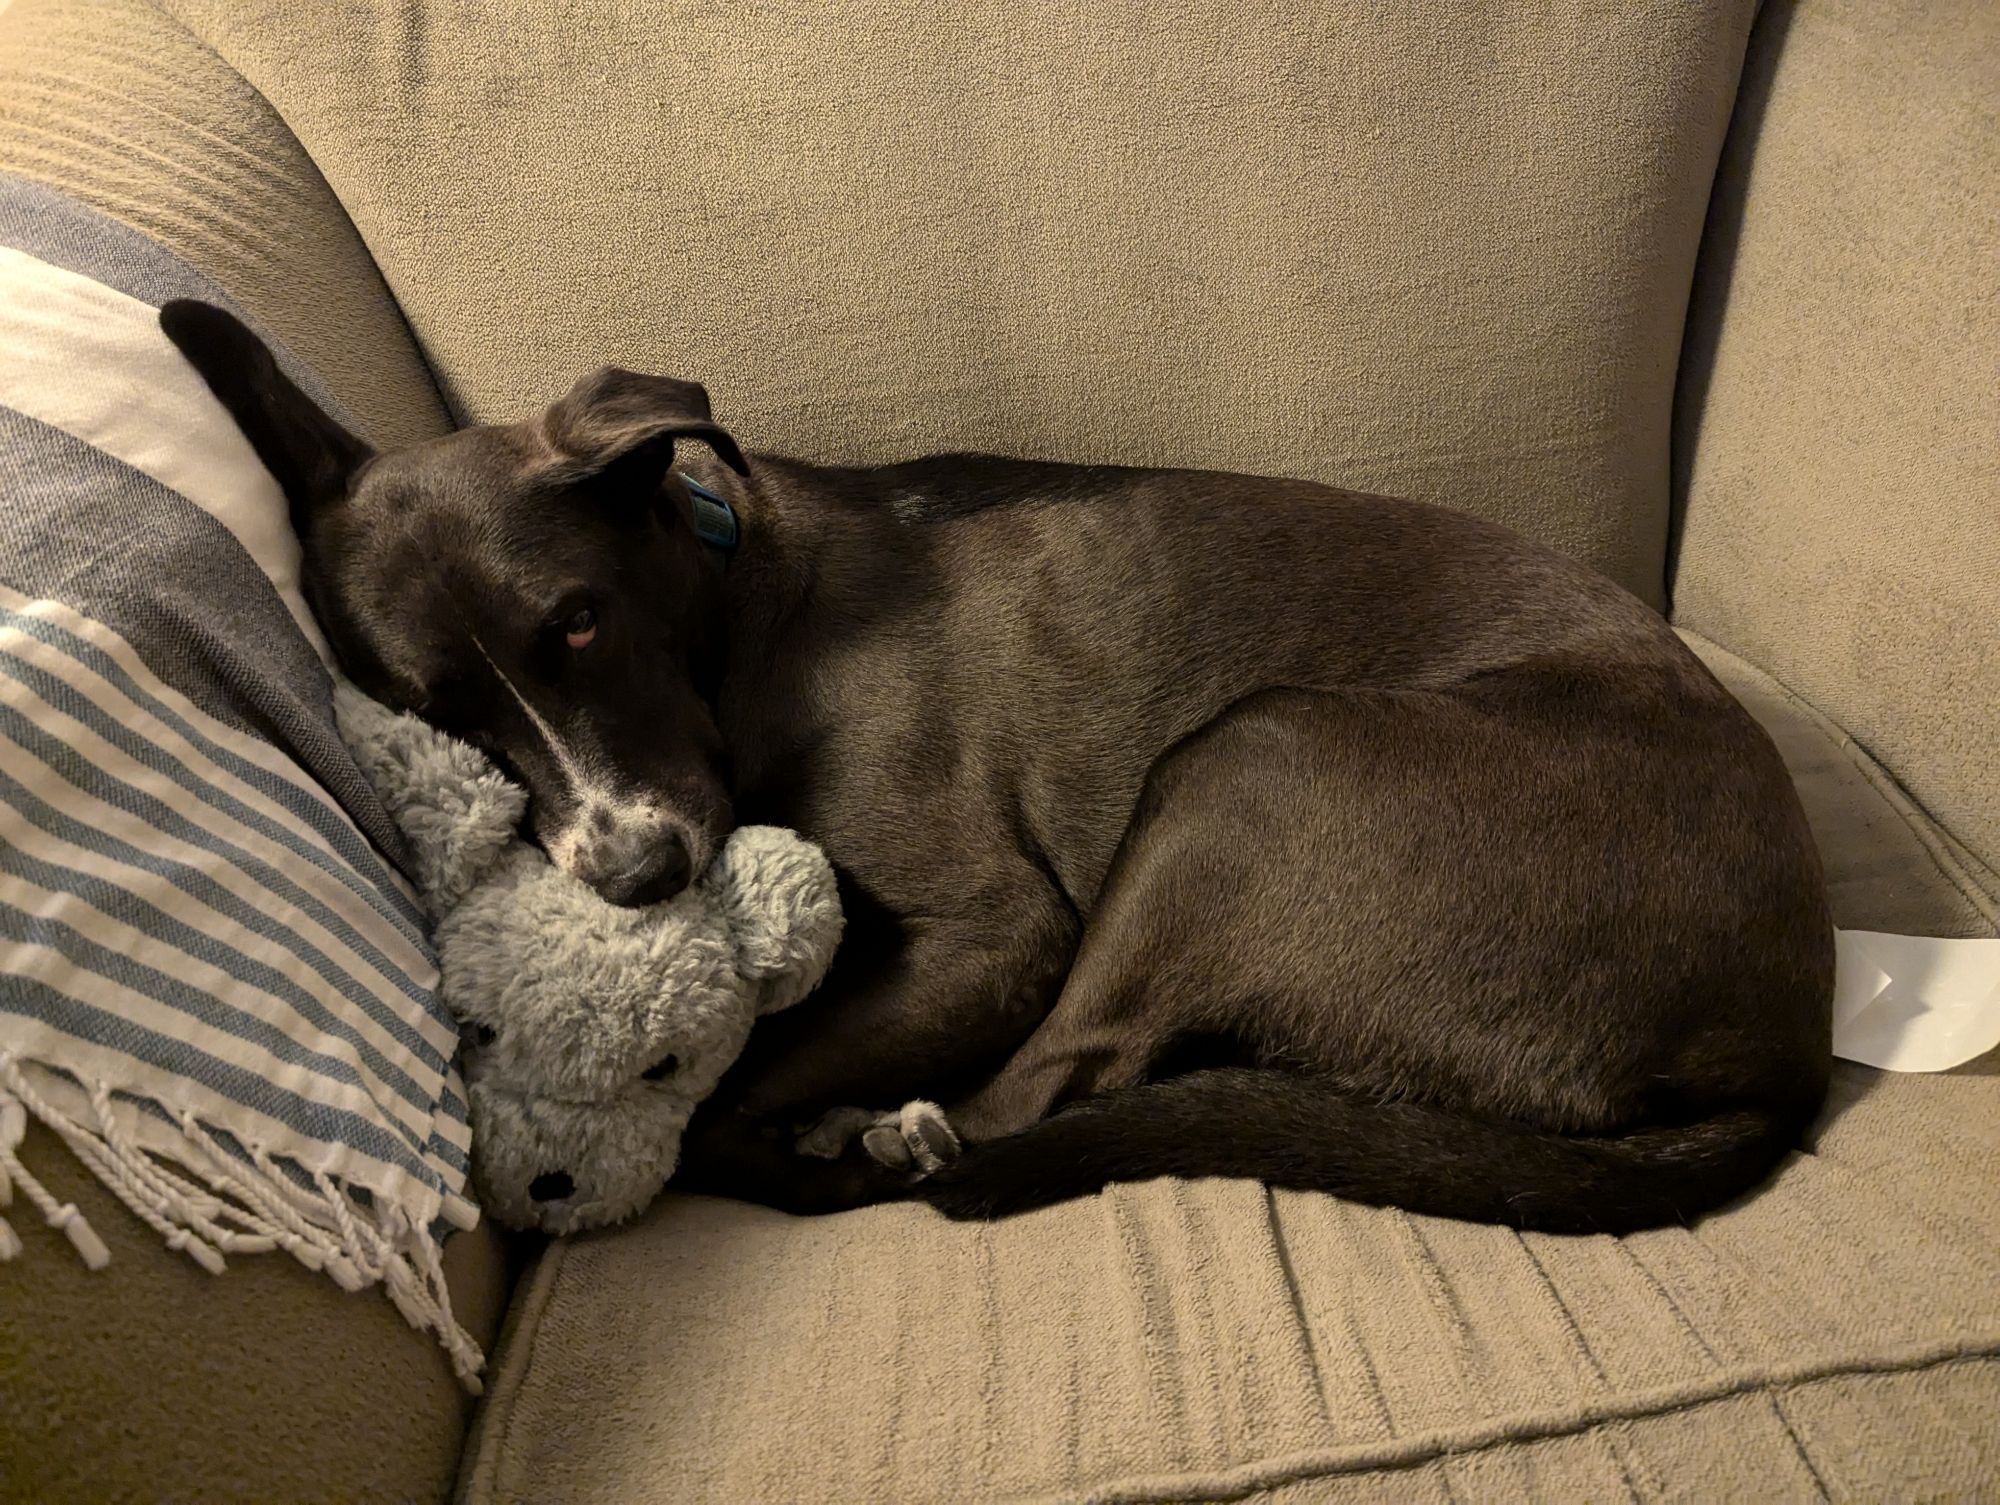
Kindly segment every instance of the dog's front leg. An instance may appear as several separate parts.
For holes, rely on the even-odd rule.
[[[936,1097],[989,1073],[1035,1029],[1054,1002],[1075,947],[1075,920],[1052,896],[1046,906],[1029,907],[1024,922],[999,930],[992,914],[915,924],[904,944],[866,968],[850,968],[805,1004],[761,1022],[746,1054],[690,1127],[676,1186],[763,1202],[797,1212],[831,1211],[902,1195],[920,1174],[927,1156],[949,1148],[941,1114],[928,1117],[910,1100]]]

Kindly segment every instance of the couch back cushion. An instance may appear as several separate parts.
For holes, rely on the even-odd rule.
[[[448,430],[448,415],[371,258],[341,205],[289,130],[252,86],[151,0],[10,0],[0,6],[0,170],[42,183],[143,233],[152,243],[211,274],[327,385],[366,436],[379,445],[407,444]]]
[[[703,380],[745,444],[823,460],[872,461],[949,448],[1284,473],[1443,501],[1510,522],[1600,567],[1651,602],[1662,599],[1670,397],[1692,265],[1752,8],[1748,0],[1612,0],[1499,7],[1191,0],[1140,8],[1055,0],[920,9],[878,0],[789,0],[749,7],[662,0],[599,8],[532,0],[500,6],[395,0],[331,7],[172,0],[164,7],[220,52],[281,113],[352,215],[463,417],[505,419],[551,399],[582,369],[607,361]]]
[[[1802,5],[1776,0],[1765,6],[1719,186],[1681,390],[1681,503],[1673,593],[1675,620],[1751,659],[1838,724],[1971,852],[1987,895],[2000,895],[2000,300],[1999,158],[2000,12],[1989,0],[1945,0],[1908,10],[1848,0]]]

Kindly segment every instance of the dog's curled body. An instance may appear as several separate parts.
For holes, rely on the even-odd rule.
[[[478,738],[533,792],[528,822],[608,895],[685,880],[736,819],[791,826],[823,846],[838,870],[849,931],[825,987],[767,1023],[691,1128],[680,1176],[699,1187],[813,1211],[914,1194],[958,1215],[1002,1214],[1140,1176],[1229,1174],[1524,1228],[1615,1231],[1691,1217],[1757,1184],[1801,1138],[1828,1083],[1833,941],[1821,870],[1795,791],[1771,741],[1651,610],[1588,570],[1504,528],[1444,509],[1257,477],[950,456],[863,470],[741,454],[690,384],[602,371],[537,418],[377,457],[310,406],[228,316],[171,304],[163,319],[283,482],[304,542],[307,589],[343,662],[372,694]],[[938,1099],[963,1150],[925,1175],[935,1135],[884,1166],[863,1147],[897,1103]],[[734,509],[741,539],[727,556],[700,538],[686,477]],[[856,1125],[854,1142],[827,1155],[827,1122]]]
[[[1149,1174],[1242,1174],[1430,1211],[1552,1229],[1626,1228],[1688,1216],[1756,1183],[1794,1145],[1823,1098],[1829,1062],[1832,932],[1816,854],[1790,779],[1767,736],[1656,615],[1610,582],[1508,530],[1433,507],[1249,477],[943,457],[856,474],[753,461],[762,514],[809,541],[815,610],[800,614],[777,585],[745,571],[731,620],[747,622],[720,700],[743,810],[817,831],[884,921],[878,950],[852,943],[843,987],[762,1035],[732,1087],[751,1120],[804,1101],[832,1056],[850,1078],[833,1095],[885,1102],[944,1092],[967,1153],[917,1191],[953,1213],[1003,1213]],[[913,957],[949,1008],[923,1009],[897,1037],[851,1033],[852,1007],[900,1011],[898,972]]]

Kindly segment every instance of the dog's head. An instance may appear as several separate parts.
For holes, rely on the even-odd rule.
[[[232,315],[206,304],[177,300],[161,310],[161,325],[226,407],[283,490],[303,549],[304,590],[348,675],[367,693],[479,746],[530,792],[526,826],[558,865],[616,904],[648,903],[673,895],[707,865],[731,826],[731,808],[711,700],[719,665],[720,559],[696,534],[690,496],[668,473],[676,439],[700,439],[739,472],[746,464],[698,385],[607,368],[585,378],[535,421],[474,428],[399,452],[378,455],[322,411],[285,376],[261,341]]]

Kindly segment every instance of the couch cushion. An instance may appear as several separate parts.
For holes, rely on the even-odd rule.
[[[1140,10],[1059,0],[911,9],[877,0],[718,6],[674,0],[597,7],[529,0],[481,16],[430,0],[315,6],[172,0],[166,5],[274,104],[350,211],[451,395],[470,418],[512,418],[559,395],[579,371],[607,361],[703,380],[744,443],[834,462],[983,447],[1059,459],[1184,464],[1295,474],[1450,502],[1513,522],[1602,567],[1650,602],[1662,599],[1669,402],[1694,254],[1753,6],[1750,0],[1596,0],[1559,6],[1299,5],[1290,0],[1181,0]]]
[[[463,1485],[470,1501],[763,1499],[1229,1498],[1290,1484],[1278,1498],[1821,1498],[1985,1490],[2000,1467],[2000,1308],[1994,1300],[2000,1230],[2000,1080],[1992,1060],[1947,1076],[1895,1077],[1843,1064],[1818,1140],[1765,1192],[1698,1225],[1617,1239],[1516,1234],[1223,1181],[1145,1183],[995,1225],[956,1225],[906,1205],[812,1221],[722,1201],[669,1197],[632,1229],[555,1245],[528,1281]]]
[[[472,1402],[434,1338],[415,1331],[376,1290],[349,1294],[279,1254],[233,1259],[225,1276],[212,1277],[169,1249],[36,1124],[19,1152],[59,1200],[74,1203],[108,1245],[112,1261],[103,1271],[86,1270],[67,1241],[16,1200],[8,1215],[25,1246],[19,1259],[0,1265],[0,1501],[119,1501],[440,1500],[452,1487]],[[484,1223],[444,1245],[443,1267],[455,1314],[477,1344],[491,1350],[513,1275],[504,1234]]]
[[[1776,0],[1763,6],[1712,214],[1681,381],[1677,439],[1682,508],[1672,591],[1676,620],[1750,657],[1834,718],[1989,866],[2000,865],[2000,784],[1995,709],[2000,706],[2000,403],[1996,403],[2000,243],[1994,174],[2000,158],[2000,7],[1987,0],[1934,0],[1917,7],[1863,0]]]
[[[2000,1461],[1989,1418],[2000,1402],[2000,1179],[2000,1053],[1944,1076],[1895,1076],[1842,1062],[1815,1142],[1763,1193],[1700,1224],[1618,1240],[1516,1234],[1229,1182],[1150,1182],[994,1226],[957,1226],[907,1206],[806,1221],[725,1202],[671,1196],[633,1229],[553,1245],[518,1297],[462,1483],[472,1502],[538,1499],[558,1483],[575,1500],[1081,1497],[1097,1499],[1378,1498],[1681,1496],[1798,1499],[1938,1494],[1989,1487]],[[1995,934],[1992,900],[1971,864],[1832,723],[1743,660],[1692,637],[1692,647],[1769,728],[1799,782],[1844,926],[1949,934]]]

